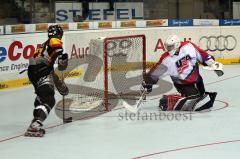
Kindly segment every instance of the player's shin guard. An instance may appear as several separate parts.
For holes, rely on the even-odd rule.
[[[51,111],[51,107],[49,107],[49,106],[45,104],[46,105],[40,105],[36,106],[33,112],[33,115],[35,120],[39,120],[43,122],[47,117],[50,111]]]
[[[38,119],[42,121],[44,121],[47,117],[51,110],[54,106],[55,105],[54,90],[53,90],[51,85],[42,85],[39,89],[38,87],[37,94],[38,96],[36,98],[34,103],[35,107],[34,112],[33,110],[34,119]]]

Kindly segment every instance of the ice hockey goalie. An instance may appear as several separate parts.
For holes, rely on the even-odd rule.
[[[215,92],[206,92],[204,84],[202,77],[199,72],[199,63],[210,68],[208,69],[217,72],[218,77],[223,75],[222,67],[222,63],[216,62],[213,57],[190,41],[183,41],[182,43],[177,35],[170,35],[166,40],[164,45],[167,50],[160,58],[156,65],[149,70],[144,76],[144,81],[142,85],[144,89],[148,92],[152,92],[152,85],[157,84],[158,80],[166,75],[170,76],[176,89],[178,94],[163,95],[159,102],[159,106],[162,110],[167,111],[175,110],[188,111],[199,111],[211,108],[215,100],[217,93]]]

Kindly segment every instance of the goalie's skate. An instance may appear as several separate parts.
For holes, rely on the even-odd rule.
[[[31,137],[43,137],[45,133],[45,131],[42,127],[42,125],[41,121],[38,120],[31,123],[31,124],[25,133],[24,136]]]

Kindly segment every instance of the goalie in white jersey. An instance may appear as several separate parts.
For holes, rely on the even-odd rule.
[[[199,72],[199,63],[203,64],[207,68],[210,70],[214,70],[219,76],[223,75],[222,68],[222,64],[215,61],[213,57],[197,46],[191,42],[187,41],[181,42],[177,35],[171,35],[166,39],[165,44],[165,48],[168,50],[161,57],[155,66],[147,73],[144,76],[143,88],[149,93],[152,89],[152,85],[157,83],[159,78],[169,74],[171,78],[175,87],[180,94],[180,95],[173,94],[171,95],[163,95],[163,97],[160,101],[159,105],[162,110],[174,110],[195,111],[199,111],[211,108],[215,100],[217,93],[215,92],[206,92],[204,86],[203,80]],[[163,72],[163,68],[166,70]]]

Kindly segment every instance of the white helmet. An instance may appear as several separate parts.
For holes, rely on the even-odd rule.
[[[177,50],[180,46],[180,40],[178,36],[176,35],[170,35],[166,40],[164,46],[165,44],[165,47],[167,50],[170,56],[173,56],[176,52]]]

